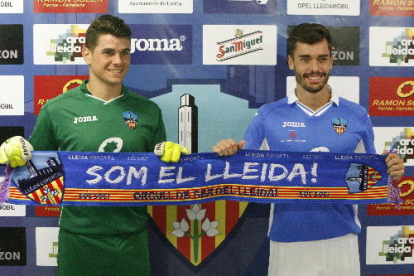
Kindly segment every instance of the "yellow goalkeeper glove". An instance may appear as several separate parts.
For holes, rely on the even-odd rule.
[[[165,141],[167,142],[162,142],[157,144],[154,149],[154,154],[161,157],[161,161],[169,163],[170,162],[176,163],[180,160],[181,154],[189,154],[189,150],[187,148],[183,147],[180,145],[170,141]]]
[[[9,164],[13,168],[20,166],[24,166],[32,157],[31,152],[34,150],[31,144],[27,140],[20,136],[15,136],[6,140],[5,142],[1,144],[0,149],[0,164]]]

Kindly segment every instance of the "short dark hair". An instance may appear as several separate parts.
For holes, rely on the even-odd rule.
[[[330,53],[332,53],[332,41],[330,33],[328,29],[324,26],[320,24],[314,23],[302,23],[292,28],[289,34],[288,41],[288,53],[293,59],[293,55],[296,48],[296,44],[299,42],[304,43],[310,45],[321,42],[325,39],[327,40],[328,46]]]
[[[99,37],[106,34],[110,34],[118,38],[125,38],[131,41],[131,30],[129,26],[125,23],[123,19],[109,14],[104,14],[106,15],[102,15],[91,22],[86,32],[85,39],[85,45],[89,50],[93,51],[97,45]]]

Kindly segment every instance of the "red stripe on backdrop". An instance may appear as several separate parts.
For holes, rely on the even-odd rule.
[[[157,224],[159,228],[162,232],[165,237],[166,233],[166,210],[167,206],[153,206],[153,213],[152,215],[153,219]]]
[[[202,261],[210,255],[215,249],[215,237],[210,237],[206,235],[202,236],[201,259]],[[208,218],[211,222],[216,220],[215,215],[215,208],[216,210],[215,202],[212,202],[203,204],[201,208],[206,209],[206,214],[205,218],[202,222],[207,218]]]
[[[185,235],[182,237],[177,239],[177,247],[178,251],[182,253],[188,260],[191,260],[191,241],[189,237]],[[191,209],[191,206],[186,205],[188,206],[177,206],[177,218],[180,223],[183,218],[187,221],[190,226],[190,230],[188,231],[192,231],[191,224],[193,223],[189,219],[185,210],[187,209]]]
[[[226,238],[236,224],[239,218],[239,202],[235,201],[226,201]]]

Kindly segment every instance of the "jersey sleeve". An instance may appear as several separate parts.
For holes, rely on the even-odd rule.
[[[265,133],[263,123],[262,114],[260,110],[259,108],[259,110],[254,117],[252,121],[248,127],[245,134],[244,139],[246,142],[244,149],[248,149],[253,150],[257,150],[261,149],[261,147],[265,138]]]
[[[59,147],[54,130],[51,118],[47,107],[43,107],[40,112],[37,118],[35,126],[32,134],[29,139],[29,141],[33,147],[37,151],[52,151],[59,150]]]
[[[363,125],[365,126],[365,130],[363,140],[366,153],[373,154],[377,153],[376,152],[374,144],[374,140],[373,127],[372,123],[368,114],[365,114],[365,121]]]

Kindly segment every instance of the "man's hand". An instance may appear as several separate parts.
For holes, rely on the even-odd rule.
[[[31,144],[21,136],[15,136],[6,140],[0,147],[0,164],[9,164],[13,168],[25,165],[32,157],[31,152],[34,150]]]
[[[179,161],[181,156],[181,154],[189,154],[189,150],[187,148],[183,147],[180,145],[170,141],[165,141],[167,142],[162,142],[157,144],[154,149],[154,154],[158,156],[161,156],[161,161],[169,163],[171,162],[175,163]]]
[[[213,147],[213,151],[219,155],[220,156],[230,156],[236,154],[238,150],[243,148],[246,142],[242,140],[237,143],[235,140],[231,139],[223,139],[214,146]]]
[[[397,182],[401,179],[404,174],[405,167],[402,159],[396,154],[392,153],[388,153],[388,151],[384,150],[383,154],[388,154],[385,160],[386,164],[388,168],[387,172],[392,178],[395,182]]]

